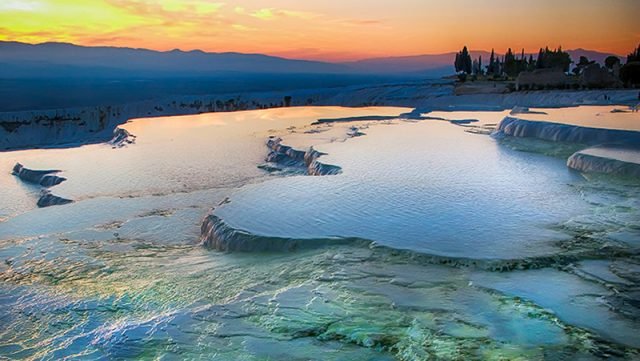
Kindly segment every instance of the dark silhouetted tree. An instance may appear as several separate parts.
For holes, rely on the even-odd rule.
[[[494,75],[495,73],[496,68],[495,67],[495,54],[494,49],[492,49],[490,57],[488,66],[487,67],[487,74],[490,75]]]
[[[544,58],[544,54],[545,54],[542,48],[540,48],[536,63],[536,68],[541,69],[543,68]]]
[[[608,56],[605,60],[605,67],[612,70],[615,65],[616,64],[620,64],[621,62],[620,58],[619,58],[615,56]]]
[[[583,56],[580,56],[579,61],[576,65],[577,66],[573,69],[573,73],[577,75],[581,74],[584,70],[584,69],[590,65],[595,63],[595,61],[589,61],[587,57]]]
[[[638,61],[640,61],[640,46],[639,44],[638,48],[627,56],[627,63]]]
[[[454,62],[456,72],[462,72],[466,74],[472,74],[472,60],[470,55],[466,46],[464,46],[461,52],[456,54],[455,63]]]
[[[568,72],[571,62],[572,62],[569,54],[563,51],[561,47],[553,51],[546,47],[545,50],[541,49],[538,55],[538,59],[536,63],[536,68],[541,69],[545,68],[548,69],[559,69],[565,72]]]
[[[532,53],[529,57],[529,60],[527,66],[527,70],[531,71],[531,70],[535,69],[536,65],[536,64],[533,58],[533,57]]]
[[[633,61],[635,62],[630,62],[626,64],[621,68],[620,73],[620,77],[626,86],[636,86],[640,85],[640,61]]]
[[[482,63],[482,58],[480,55],[478,59],[473,61],[473,73],[477,75],[481,75],[483,74]]]
[[[509,48],[504,58],[504,72],[508,75],[512,77],[516,76],[518,72],[518,65],[516,61],[516,59],[513,53],[511,48]]]
[[[640,85],[640,46],[627,56],[627,62],[620,70],[620,77],[623,82],[628,86],[636,86]]]

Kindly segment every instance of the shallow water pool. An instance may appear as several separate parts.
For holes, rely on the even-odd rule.
[[[516,150],[487,135],[466,133],[467,128],[436,120],[413,121],[393,120],[310,124],[317,119],[370,116],[395,116],[409,111],[397,108],[328,108],[284,109],[132,121],[124,127],[137,136],[136,143],[120,149],[98,144],[75,148],[0,153],[2,195],[0,237],[0,358],[35,360],[169,359],[244,360],[449,360],[453,359],[530,360],[597,359],[607,357],[632,360],[638,357],[636,296],[640,264],[636,251],[640,240],[638,184],[607,178],[587,179],[565,167],[565,159]],[[285,237],[304,242],[320,237],[353,237],[374,241],[331,245],[293,252],[227,253],[210,250],[200,244],[200,225],[213,206],[223,222],[259,236]],[[311,146],[327,154],[317,160],[342,167],[339,175],[310,177],[277,164],[264,168],[269,135],[301,149]],[[35,209],[38,187],[25,185],[7,172],[19,161],[29,167],[60,169],[68,180],[50,191],[76,200],[73,204]],[[502,112],[477,114],[487,124],[499,122]]]

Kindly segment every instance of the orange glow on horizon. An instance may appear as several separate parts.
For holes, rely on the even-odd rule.
[[[393,2],[355,0],[343,1],[303,2],[292,0],[251,0],[227,2],[219,0],[0,0],[0,40],[34,43],[57,41],[90,46],[119,46],[165,50],[174,49],[225,52],[261,53],[293,58],[337,61],[379,57],[445,53],[458,50],[463,44],[472,49],[504,51],[509,47],[535,53],[539,47],[561,45],[566,49],[582,48],[625,55],[640,43],[640,26],[635,17],[640,13],[640,0],[547,0],[525,1],[497,0],[486,1],[462,0],[435,1],[431,0],[400,0]]]

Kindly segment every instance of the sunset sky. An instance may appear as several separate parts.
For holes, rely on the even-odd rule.
[[[57,41],[93,46],[98,45],[140,47],[161,50],[179,49],[186,50],[199,49],[216,52],[232,51],[269,54],[287,57],[339,61],[371,57],[427,54],[450,52],[466,45],[473,49],[489,50],[493,47],[501,51],[509,47],[534,51],[541,47],[562,45],[565,49],[584,48],[626,55],[640,43],[640,0],[445,0],[325,0],[321,1],[275,0],[218,1],[214,0],[0,0],[0,39],[33,43]]]

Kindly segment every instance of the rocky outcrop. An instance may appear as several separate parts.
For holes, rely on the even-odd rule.
[[[455,119],[453,120],[449,120],[450,123],[456,125],[467,125],[478,122],[480,121],[476,119]]]
[[[66,180],[66,178],[55,175],[61,171],[59,170],[33,170],[26,168],[21,164],[17,162],[12,171],[13,174],[25,182],[38,185],[46,189],[42,189],[40,196],[37,202],[39,208],[71,203],[74,201],[53,195],[47,188],[49,188],[59,184]]]
[[[41,208],[52,206],[68,204],[74,201],[67,199],[51,194],[51,192],[47,190],[43,190],[37,203],[37,206]]]
[[[107,143],[116,148],[120,148],[126,145],[135,143],[136,136],[132,134],[126,130],[122,128],[116,128],[113,133],[113,138]]]
[[[349,130],[347,131],[347,135],[350,139],[351,138],[362,136],[366,134],[362,132],[361,133],[360,128],[353,126],[349,128]]]
[[[533,111],[528,107],[517,106],[513,107],[510,113],[511,115],[524,114],[543,114],[541,115],[547,114],[546,112],[542,111]]]
[[[61,183],[66,180],[66,178],[55,175],[62,171],[58,170],[33,170],[25,168],[21,163],[17,163],[12,170],[12,174],[16,176],[22,180],[26,182],[39,185],[48,188],[56,185]]]
[[[579,144],[592,145],[608,143],[619,143],[640,144],[640,132],[635,131],[585,127],[551,122],[526,120],[514,117],[507,116],[499,124],[495,134],[527,138],[536,138],[549,141],[579,143]]]
[[[282,144],[282,139],[277,137],[270,137],[267,142],[267,147],[271,150],[266,158],[266,162],[274,163],[285,166],[302,168],[309,175],[318,176],[329,175],[333,175],[341,173],[341,168],[337,166],[325,164],[318,161],[318,158],[325,154],[310,147],[307,151],[296,150],[291,147]]]

